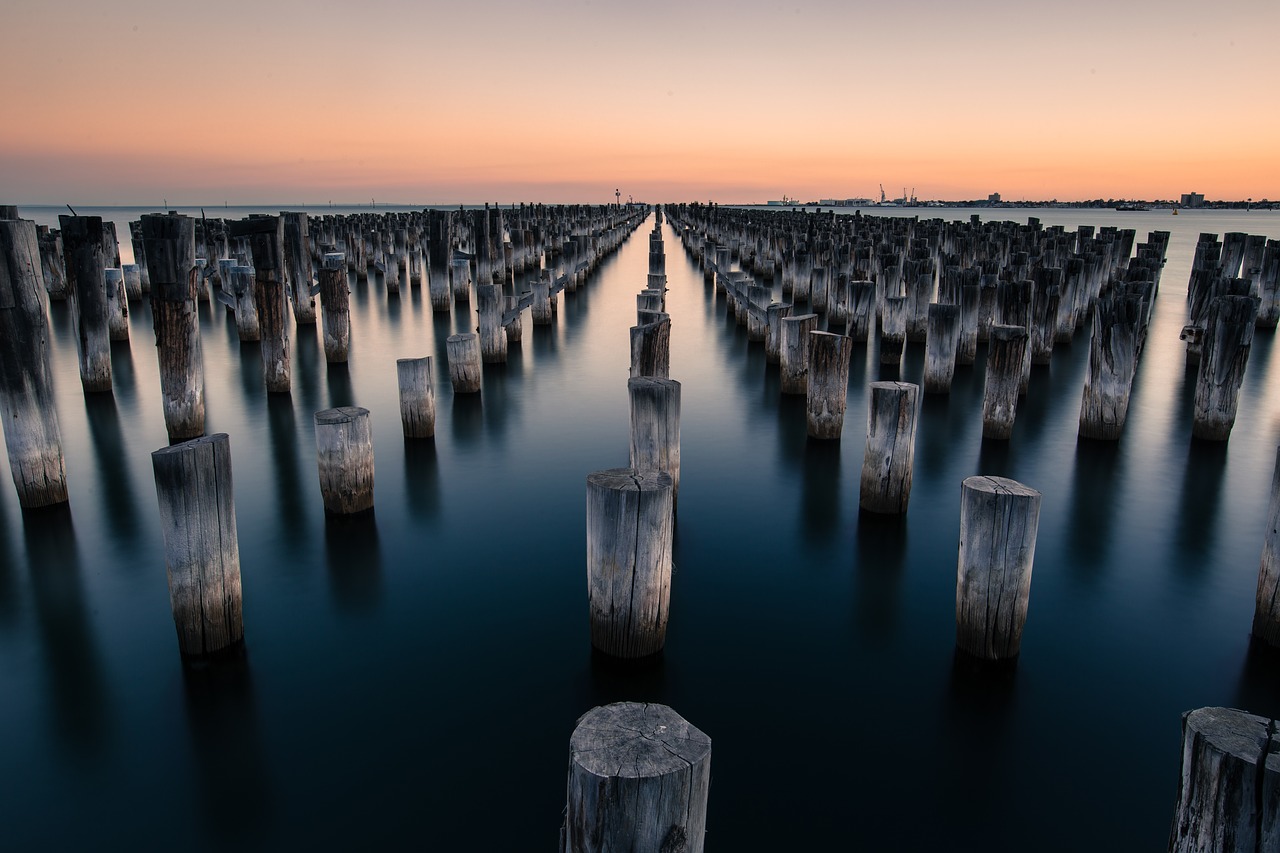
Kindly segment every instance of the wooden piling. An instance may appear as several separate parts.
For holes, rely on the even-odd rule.
[[[141,235],[149,270],[153,324],[159,365],[162,404],[166,428],[171,443],[186,441],[203,435],[205,424],[204,378],[196,292],[199,272],[195,263],[195,221],[189,217],[178,215],[147,214],[141,217]]]
[[[129,340],[129,331],[127,298],[124,285],[123,270],[119,268],[105,268],[104,273],[104,284],[108,307],[108,331],[110,342],[123,342]]]
[[[446,341],[446,350],[450,373],[451,384],[455,393],[479,393],[481,389],[481,355],[478,333],[465,333],[449,336]]]
[[[242,597],[238,543],[233,494],[231,455],[228,435],[220,433],[175,444],[152,453],[153,468],[162,526],[171,605],[181,653],[185,658],[204,658],[232,651],[243,642]]]
[[[451,288],[455,303],[461,305],[470,305],[470,296],[472,277],[470,263],[466,258],[457,258],[452,261],[451,268]]]
[[[283,279],[284,272],[283,253],[283,222],[279,216],[255,216],[232,225],[232,235],[248,237],[252,253],[255,273],[254,299],[259,325],[265,385],[268,393],[291,393],[291,380],[286,295]]]
[[[677,505],[680,479],[680,420],[681,386],[678,381],[653,377],[638,377],[627,380],[630,403],[630,441],[629,464],[631,468],[640,471],[660,471],[671,476],[673,508]]]
[[[633,658],[654,654],[664,647],[669,605],[674,501],[671,475],[663,472],[621,468],[595,472],[587,476],[587,572],[592,646],[614,657]]]
[[[327,363],[346,363],[349,357],[350,339],[350,296],[345,257],[343,253],[326,253],[322,258],[319,276],[319,295],[323,322],[323,346]]]
[[[782,328],[781,323],[782,319],[789,316],[792,309],[790,304],[772,302],[766,307],[767,325],[765,341],[765,350],[766,362],[773,364],[779,363],[780,357]]]
[[[990,660],[1015,658],[1018,654],[1027,612],[1041,498],[1039,492],[1013,480],[1000,477],[974,476],[963,480],[960,519],[960,536],[956,594],[957,646],[968,654]]]
[[[482,284],[477,285],[477,311],[479,327],[479,342],[482,361],[486,363],[505,363],[507,359],[507,334],[502,322],[503,318],[503,301],[502,284]]]
[[[781,339],[779,352],[780,364],[781,394],[807,395],[807,377],[809,357],[809,334],[817,329],[818,318],[815,313],[783,317],[780,321]]]
[[[136,302],[142,299],[141,270],[139,264],[126,264],[121,267],[127,302]]]
[[[1171,853],[1256,853],[1280,849],[1280,742],[1276,720],[1229,708],[1208,707],[1191,710],[1182,716],[1181,763],[1177,799],[1168,848]]]
[[[806,386],[807,433],[810,438],[824,440],[835,440],[841,437],[846,406],[849,371],[853,342],[846,336],[813,330],[808,333],[808,360]]]
[[[907,336],[907,325],[909,305],[907,296],[885,296],[882,305],[882,323],[879,346],[881,364],[897,365],[901,362]]]
[[[594,708],[579,720],[571,739],[565,819],[561,832],[560,853],[610,853],[623,850],[638,853],[699,853],[703,852],[710,776],[711,739],[665,705],[626,702]]]
[[[664,379],[669,378],[670,356],[670,318],[664,314],[659,320],[630,328],[631,356],[630,378],[646,376]]]
[[[1133,380],[1136,372],[1140,335],[1142,302],[1138,297],[1115,294],[1103,297],[1094,304],[1089,364],[1084,387],[1079,423],[1079,437],[1118,441],[1125,425]]]
[[[979,333],[978,332],[981,291],[981,287],[976,283],[962,285],[960,308],[960,333],[957,348],[956,361],[957,365],[971,365],[975,363]]]
[[[547,326],[552,324],[553,320],[551,282],[545,278],[540,278],[532,283],[533,298],[530,306],[531,320],[534,326]]]
[[[285,277],[292,304],[296,325],[314,325],[316,321],[315,301],[312,295],[313,273],[311,255],[309,249],[309,226],[307,213],[299,212],[284,212],[281,216],[283,223],[283,242]]]
[[[1274,647],[1280,648],[1280,448],[1278,448],[1272,482],[1257,589],[1252,631],[1254,636]]]
[[[847,328],[847,334],[854,342],[864,342],[868,340],[873,327],[876,314],[874,281],[858,280],[850,283]]]
[[[34,509],[66,502],[68,495],[51,363],[46,302],[36,225],[30,221],[3,218],[0,222],[0,417],[12,476],[22,509]]]
[[[372,509],[374,502],[374,458],[369,410],[361,407],[345,406],[316,412],[314,418],[320,488],[326,513],[338,515],[349,515]]]
[[[108,313],[110,305],[105,288],[104,238],[103,223],[99,216],[64,216],[58,217],[63,238],[65,264],[69,290],[74,294],[75,306],[73,316],[79,355],[79,367],[83,390],[88,393],[112,392],[112,380]]]
[[[1202,347],[1201,361],[1198,370],[1194,401],[1193,436],[1198,439],[1214,441],[1228,441],[1235,420],[1239,393],[1251,346],[1258,308],[1258,300],[1250,296],[1223,296],[1211,301]]]
[[[874,382],[869,385],[867,437],[860,482],[860,505],[863,510],[883,514],[901,514],[907,511],[912,483],[915,439],[918,411],[918,385],[900,382]]]
[[[999,324],[994,324],[990,327],[983,404],[983,438],[989,439],[1006,440],[1011,437],[1015,417],[1024,360],[1029,335],[1024,327]]]
[[[926,356],[923,377],[923,389],[924,393],[946,394],[950,392],[960,337],[960,306],[931,303],[927,310]],[[976,324],[974,328],[976,339]]]
[[[231,294],[235,304],[234,309],[238,340],[242,343],[260,341],[261,333],[254,293],[255,272],[252,266],[244,265],[235,265],[230,270]]]

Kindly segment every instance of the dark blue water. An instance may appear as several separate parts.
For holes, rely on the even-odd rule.
[[[707,850],[1162,850],[1176,793],[1181,712],[1221,704],[1280,715],[1280,662],[1249,650],[1249,629],[1277,431],[1273,336],[1256,337],[1230,446],[1190,443],[1193,374],[1185,372],[1179,334],[1192,248],[1198,231],[1280,234],[1275,214],[1030,211],[1048,223],[1175,229],[1124,438],[1114,446],[1075,442],[1088,345],[1081,337],[1036,371],[1008,444],[981,442],[982,368],[959,368],[951,397],[923,399],[910,510],[903,520],[858,515],[866,385],[880,375],[876,346],[855,350],[844,439],[836,445],[806,442],[803,404],[779,398],[777,374],[709,292],[667,226],[673,377],[683,381],[682,481],[668,645],[661,659],[628,668],[594,658],[589,645],[585,585],[585,475],[627,462],[627,332],[646,276],[648,223],[575,294],[565,294],[553,329],[530,327],[505,367],[486,365],[480,401],[452,397],[442,339],[475,323],[471,315],[434,318],[420,288],[390,300],[376,283],[354,283],[351,364],[327,367],[316,331],[292,329],[293,395],[267,399],[257,349],[241,347],[222,307],[201,307],[209,430],[231,435],[248,655],[244,665],[184,672],[172,627],[149,453],[166,443],[148,307],[133,307],[130,344],[114,346],[115,397],[87,399],[81,392],[67,306],[51,305],[58,399],[72,499],[69,510],[22,515],[11,485],[0,489],[0,812],[4,849],[416,848],[526,850],[553,848],[562,816],[568,738],[577,717],[595,704],[624,699],[666,702],[710,735],[714,746]],[[1028,622],[1016,670],[978,673],[954,660],[954,600],[960,481],[974,473],[1009,475],[1044,492]],[[346,403],[372,410],[377,477],[374,517],[341,525],[325,518],[318,491],[312,413]],[[435,442],[405,443],[398,423],[395,359],[435,354],[438,422]],[[902,375],[919,382],[924,347],[909,345]]]

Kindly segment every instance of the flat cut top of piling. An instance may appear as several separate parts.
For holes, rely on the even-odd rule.
[[[446,343],[454,342],[454,343],[468,340],[478,338],[478,333],[472,332],[451,335],[446,339]]]
[[[995,494],[1003,494],[1038,498],[1042,496],[1040,492],[1014,480],[997,476],[977,475],[966,478],[963,482],[963,486],[971,490]]]
[[[322,269],[340,269],[345,263],[345,254],[338,252],[325,253],[322,259]]]
[[[366,407],[344,406],[316,412],[314,418],[316,425],[322,425],[346,423],[368,415],[369,411]]]
[[[1186,712],[1183,723],[1216,750],[1236,757],[1256,766],[1261,758],[1268,753],[1271,720],[1239,710],[1219,707],[1205,707]],[[1280,762],[1273,748],[1271,757]]]
[[[711,739],[668,706],[657,704],[623,702],[595,708],[580,718],[571,738],[570,747],[573,761],[586,770],[600,777],[649,778],[681,771],[706,759],[711,747]]]
[[[606,490],[643,492],[674,488],[670,473],[653,470],[639,470],[628,468],[617,468],[598,471],[589,474],[587,478],[588,485],[592,485]]]
[[[667,378],[666,379],[652,376],[640,376],[628,378],[628,388],[667,388],[678,389],[682,386],[679,381]]]
[[[883,380],[869,383],[869,388],[877,388],[891,391],[896,390],[906,392],[912,389],[918,389],[917,384],[893,380]]]
[[[420,364],[429,361],[431,357],[429,356],[424,356],[422,357],[409,357],[397,359],[397,365],[406,364]]]
[[[152,452],[152,457],[180,454],[195,449],[204,444],[229,444],[229,436],[225,433],[218,433],[202,436],[167,446],[156,450]]]

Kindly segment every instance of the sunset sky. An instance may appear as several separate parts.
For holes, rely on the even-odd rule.
[[[1172,198],[1193,190],[1212,198],[1280,198],[1280,2],[1269,0],[1044,3],[1031,0],[840,2],[541,0],[457,2],[221,0],[217,3],[2,0],[0,46],[10,68],[0,144],[0,184],[7,203],[131,204],[383,202],[411,204],[612,201],[615,188],[637,200],[755,202],[783,197],[820,198],[915,193],[922,199],[965,199],[1000,192],[1005,199]]]

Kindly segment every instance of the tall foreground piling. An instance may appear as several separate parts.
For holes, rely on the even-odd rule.
[[[587,571],[591,640],[595,648],[614,657],[635,658],[657,653],[664,647],[669,608],[674,501],[671,475],[663,472],[623,468],[595,472],[587,476]]]
[[[283,222],[279,216],[260,216],[234,223],[232,227],[232,235],[248,237],[251,248],[255,273],[254,290],[254,301],[259,322],[265,389],[271,393],[289,393],[291,389],[291,374],[283,254]]]
[[[1258,300],[1251,296],[1223,296],[1212,300],[1209,308],[1194,399],[1193,437],[1203,440],[1227,441],[1234,425],[1238,403],[1238,397],[1251,347],[1258,309]]]
[[[901,514],[907,511],[912,484],[919,387],[913,384],[898,382],[872,382],[869,387],[867,436],[860,480],[860,506],[864,511],[882,514]]]
[[[811,438],[825,440],[840,439],[847,403],[847,391],[852,342],[847,336],[812,330],[809,334],[809,352],[807,372],[806,409],[807,434]]]
[[[229,651],[243,640],[242,594],[229,439],[225,433],[191,440],[155,451],[152,458],[164,540],[171,605],[181,653],[188,658],[206,657]]]
[[[710,781],[711,739],[666,705],[625,702],[594,708],[579,720],[571,738],[565,816],[560,839],[560,853],[611,853],[624,850],[639,853],[699,853],[703,852]]]
[[[195,263],[195,223],[191,218],[179,215],[144,215],[141,219],[141,234],[149,271],[153,320],[159,365],[162,405],[166,428],[171,444],[203,435],[205,416],[203,364],[197,305],[198,270]]]
[[[67,502],[68,493],[50,360],[48,324],[45,307],[46,294],[42,280],[40,252],[35,223],[13,219],[0,220],[0,415],[11,472],[21,507],[31,509]]]
[[[1027,613],[1041,497],[1040,493],[1015,481],[1001,477],[975,476],[964,480],[962,487],[956,603],[957,645],[968,654],[990,660],[1009,659],[1018,655]]]
[[[436,415],[432,378],[432,357],[404,358],[397,360],[398,389],[403,433],[406,438],[429,438],[434,436]]]
[[[630,401],[630,435],[629,464],[632,469],[664,472],[671,477],[673,508],[678,502],[680,475],[680,420],[681,386],[679,381],[654,377],[636,377],[628,379],[628,390]]]
[[[1027,330],[1020,326],[993,324],[990,329],[982,413],[983,419],[982,435],[984,439],[1008,440],[1011,436],[1015,419],[1024,359],[1029,342]]]
[[[327,253],[323,256],[319,279],[319,293],[323,322],[323,345],[327,363],[344,363],[348,361],[350,342],[350,324],[349,293],[345,257],[342,253]]]

